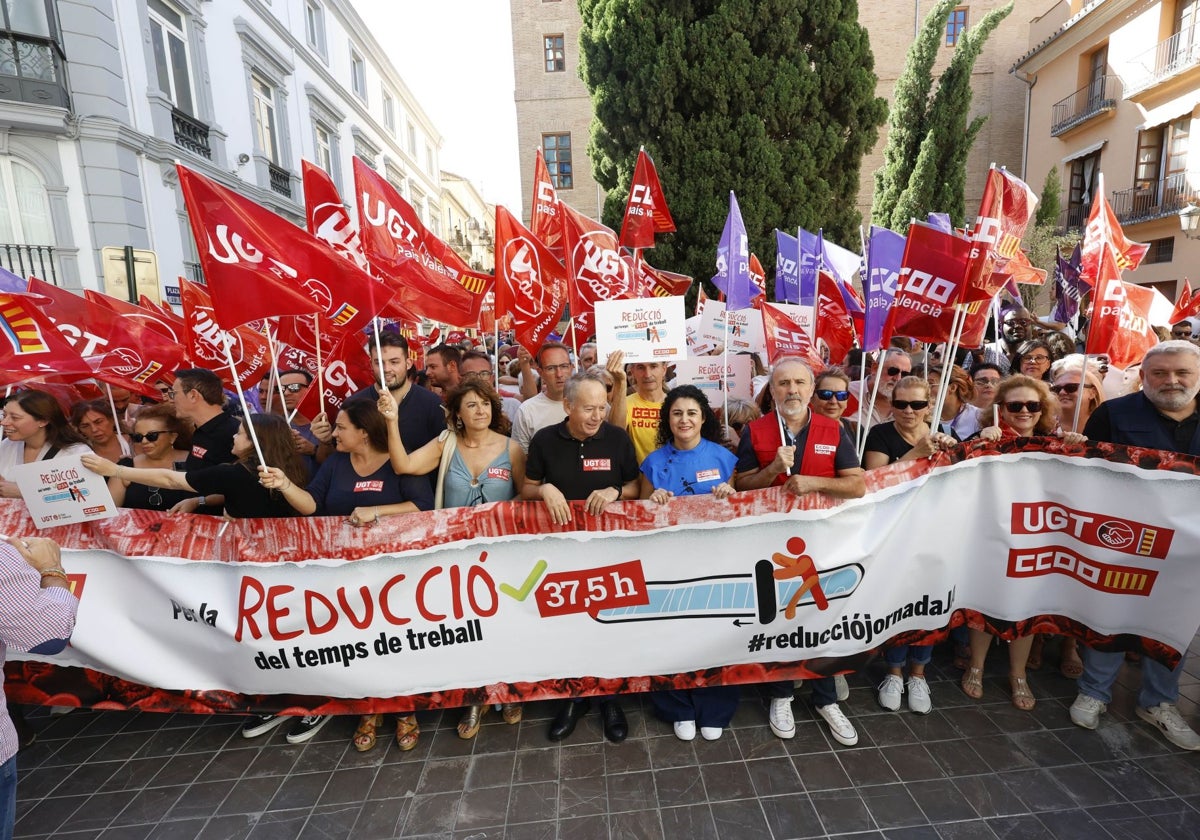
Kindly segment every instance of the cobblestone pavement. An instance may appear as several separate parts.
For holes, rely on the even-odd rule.
[[[452,838],[456,840],[633,838],[856,838],[878,840],[1072,840],[1200,838],[1200,755],[1178,751],[1135,716],[1133,701],[1139,668],[1127,664],[1115,700],[1098,732],[1077,729],[1067,719],[1075,685],[1057,674],[1051,647],[1044,668],[1030,677],[1039,705],[1029,714],[1010,705],[1001,650],[991,652],[983,702],[973,703],[958,690],[958,675],[940,650],[929,671],[935,710],[927,716],[881,711],[874,699],[882,664],[851,677],[852,696],[844,705],[861,736],[856,748],[836,746],[810,708],[805,687],[797,691],[795,740],[779,741],[767,728],[764,702],[748,689],[730,730],[718,741],[679,742],[643,698],[625,697],[631,736],[620,746],[604,742],[597,713],[588,714],[567,744],[553,745],[544,737],[552,704],[531,703],[521,724],[507,727],[493,711],[475,741],[456,737],[457,710],[421,714],[422,736],[416,749],[404,754],[384,737],[374,751],[360,755],[349,744],[355,718],[337,718],[303,746],[286,744],[283,726],[255,741],[241,738],[239,718],[78,710],[64,716],[30,715],[39,740],[21,755],[16,837],[69,839],[220,838]],[[1200,645],[1193,643],[1183,679],[1180,709],[1193,726],[1200,725]]]

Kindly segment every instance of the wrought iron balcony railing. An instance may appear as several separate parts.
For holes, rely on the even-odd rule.
[[[175,143],[185,149],[210,160],[212,159],[212,152],[209,140],[209,126],[176,108],[171,111]]]
[[[32,275],[58,286],[57,260],[54,246],[14,244],[0,244],[0,266],[22,278],[27,278]]]
[[[1187,69],[1200,65],[1200,40],[1200,27],[1193,26],[1182,30],[1135,57],[1130,63],[1129,67],[1143,71],[1142,75],[1134,76],[1129,80],[1126,89],[1126,95],[1132,95],[1148,89],[1173,76]]]
[[[1114,110],[1121,95],[1121,86],[1119,77],[1115,75],[1106,75],[1094,80],[1084,87],[1052,106],[1052,121],[1050,133],[1055,138],[1097,116]]]
[[[1185,173],[1177,173],[1162,179],[1112,193],[1112,209],[1118,220],[1123,224],[1133,224],[1175,215],[1190,203],[1197,203],[1198,191],[1189,184]]]
[[[268,164],[271,189],[285,197],[292,198],[291,176],[289,172],[273,163]]]

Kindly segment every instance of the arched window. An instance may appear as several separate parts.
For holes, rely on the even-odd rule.
[[[0,243],[30,245],[54,245],[55,240],[48,196],[42,179],[34,169],[18,160],[8,157],[0,158]]]

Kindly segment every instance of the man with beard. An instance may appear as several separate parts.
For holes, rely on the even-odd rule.
[[[460,383],[460,366],[463,353],[458,347],[442,343],[427,352],[425,359],[425,370],[430,387],[439,391],[443,400]]]
[[[1140,367],[1141,391],[1101,403],[1089,418],[1083,432],[1089,440],[1152,448],[1198,456],[1200,451],[1200,349],[1188,341],[1174,340],[1156,345],[1147,352]],[[1185,750],[1200,750],[1200,736],[1184,721],[1177,707],[1180,679],[1187,651],[1173,671],[1146,656],[1142,660],[1142,676],[1136,711],[1138,716],[1155,726],[1173,744]],[[1073,724],[1094,730],[1112,698],[1112,687],[1125,660],[1122,651],[1106,652],[1081,647],[1084,670],[1078,681],[1079,693],[1069,711]]]
[[[1016,355],[1017,349],[1022,343],[1034,336],[1034,326],[1036,322],[1032,313],[1019,305],[1005,311],[1001,318],[1001,338],[997,341],[986,344],[980,349],[969,354],[964,365],[969,369],[973,368],[975,363],[989,363],[997,366],[1003,376],[1007,376],[1012,369],[1012,362]]]
[[[806,363],[796,358],[783,358],[775,365],[769,384],[775,410],[748,424],[742,433],[733,485],[739,491],[779,486],[796,495],[819,492],[841,499],[856,498],[865,495],[865,482],[853,442],[837,421],[811,411],[809,407],[814,387],[814,375]],[[855,728],[838,706],[835,677],[812,680],[812,702],[819,716],[828,724],[832,737],[842,744],[852,747],[859,740]],[[769,723],[773,734],[784,739],[794,738],[796,730],[791,704],[795,687],[790,680],[765,684],[765,690],[770,700]]]
[[[912,362],[908,353],[898,348],[889,348],[872,375],[865,380],[850,382],[849,389],[858,401],[859,407],[854,419],[865,431],[878,424],[890,420],[892,413],[890,402],[892,392],[897,382],[912,373]],[[875,398],[874,403],[867,410],[866,403],[874,392]],[[877,392],[874,387],[876,376],[880,380]]]

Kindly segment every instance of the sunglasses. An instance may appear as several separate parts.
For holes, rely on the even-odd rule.
[[[1076,394],[1080,388],[1080,383],[1066,383],[1061,385],[1055,385],[1050,387],[1051,392],[1055,394],[1064,393],[1071,395]],[[1084,386],[1090,388],[1092,388],[1091,384]]]
[[[1041,403],[1038,401],[1009,401],[1002,404],[1009,413],[1016,414],[1024,410],[1032,414],[1041,413]]]
[[[915,411],[923,410],[930,405],[929,400],[892,400],[891,404],[894,409],[901,411],[911,408]]]
[[[282,390],[288,393],[298,393],[308,386],[305,384],[299,383],[281,384]]]
[[[836,398],[839,402],[847,401],[850,394],[849,390],[841,390],[819,389],[815,391],[815,396],[821,400],[828,400]]]
[[[131,441],[136,444],[140,444],[144,440],[153,443],[155,443],[162,435],[170,433],[167,431],[161,430],[143,434],[135,433],[130,434]]]
[[[890,377],[910,375],[911,371],[895,366],[890,366],[885,369],[886,375]]]

